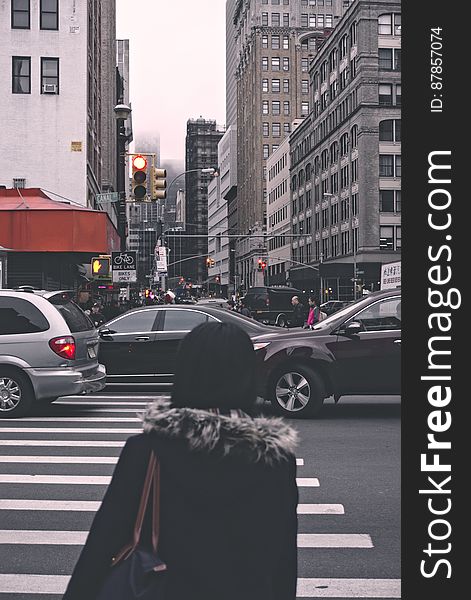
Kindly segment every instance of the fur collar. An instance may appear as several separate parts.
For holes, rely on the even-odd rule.
[[[150,404],[142,416],[144,433],[156,432],[160,437],[172,439],[184,439],[191,450],[209,453],[213,452],[224,455],[234,452],[252,462],[262,462],[272,465],[286,459],[293,454],[297,443],[298,436],[296,431],[279,418],[269,418],[263,417],[253,418],[235,417],[220,415],[199,409],[173,407],[168,400],[159,399]]]

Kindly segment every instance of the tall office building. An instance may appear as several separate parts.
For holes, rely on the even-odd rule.
[[[238,59],[237,50],[236,31],[234,27],[234,12],[239,0],[226,0],[226,128],[232,127],[234,131],[237,121],[237,89],[236,72]]]
[[[292,233],[297,236],[292,242],[292,256],[294,260],[317,267],[320,277],[313,277],[313,269],[299,267],[290,269],[290,278],[295,285],[310,290],[314,281],[323,298],[351,299],[365,291],[377,288],[380,278],[381,264],[400,260],[401,248],[401,6],[399,0],[356,0],[313,61],[310,71],[312,112],[290,137],[291,159]]]
[[[241,234],[262,234],[266,227],[266,161],[290,132],[292,120],[308,116],[311,107],[309,100],[309,61],[329,36],[348,3],[340,0],[239,0],[234,7],[233,21],[238,57],[236,73],[237,89],[238,170],[237,209],[238,227]],[[255,283],[260,249],[258,244],[242,237],[237,248],[238,270],[245,289]]]
[[[206,120],[201,117],[197,119],[190,119],[187,123],[185,171],[192,171],[186,174],[186,234],[199,237],[186,238],[186,258],[195,257],[182,263],[181,272],[185,278],[189,278],[194,282],[200,284],[206,283],[207,275],[206,259],[208,251],[208,196],[208,185],[212,175],[200,171],[209,168],[218,169],[218,144],[225,131],[219,130],[214,120]]]
[[[9,187],[39,187],[67,198],[84,206],[95,207],[97,194],[114,182],[115,174],[113,163],[116,157],[113,136],[103,138],[105,131],[116,132],[113,97],[116,86],[116,63],[113,56],[115,0],[98,0],[94,3],[83,0],[65,0],[47,3],[27,0],[13,0],[0,3],[0,72],[4,75],[0,80],[0,102],[8,118],[2,121],[2,140],[8,140],[8,151],[4,152],[0,164],[0,183]]]

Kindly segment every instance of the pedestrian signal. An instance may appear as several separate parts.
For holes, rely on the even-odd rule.
[[[133,156],[132,163],[132,194],[135,200],[145,200],[147,195],[147,167],[148,163],[146,158],[143,156],[138,154]]]
[[[110,275],[110,257],[94,257],[91,262],[91,272],[93,277],[100,278],[108,278]]]

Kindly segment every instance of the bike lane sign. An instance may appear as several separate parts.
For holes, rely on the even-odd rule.
[[[136,251],[128,251],[126,252],[112,252],[111,260],[112,274],[112,281],[116,283],[137,282],[137,268]]]

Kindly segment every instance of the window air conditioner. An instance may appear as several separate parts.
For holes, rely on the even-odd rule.
[[[42,88],[42,92],[46,94],[57,94],[57,84],[53,84],[49,83],[47,84],[43,84]]]

